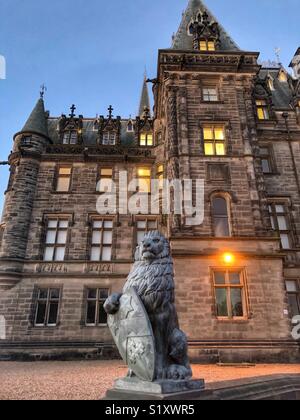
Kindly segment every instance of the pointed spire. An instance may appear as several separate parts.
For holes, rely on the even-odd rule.
[[[143,117],[145,109],[146,107],[150,112],[150,99],[148,89],[147,80],[147,76],[145,71],[144,79],[141,96],[139,108],[139,116],[142,117]]]
[[[45,111],[44,102],[44,101],[41,97],[37,102],[37,103],[29,117],[26,123],[20,133],[28,133],[37,134],[45,137],[49,137],[48,132],[47,120]]]
[[[239,50],[239,48],[222,26],[217,20],[206,6],[202,0],[190,0],[186,9],[183,15],[182,20],[177,33],[173,39],[172,46],[173,49],[182,50],[193,50],[193,36],[189,32],[189,27],[192,21],[200,13],[207,13],[208,19],[217,23],[218,23],[220,31],[220,45],[219,49],[225,51],[234,51]]]

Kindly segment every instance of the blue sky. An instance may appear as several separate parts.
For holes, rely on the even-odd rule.
[[[7,64],[7,80],[0,80],[0,160],[6,160],[11,149],[13,134],[21,129],[37,99],[40,85],[45,82],[48,89],[45,100],[47,109],[55,116],[68,112],[69,106],[74,102],[77,106],[77,111],[87,117],[105,113],[108,105],[113,104],[116,114],[124,116],[137,113],[142,80],[145,66],[150,77],[155,77],[157,62],[157,49],[170,46],[172,33],[176,31],[181,19],[181,14],[187,4],[187,0],[52,0],[0,0],[0,54],[5,56]],[[299,18],[299,0],[205,0],[208,6],[242,49],[261,52],[261,59],[275,59],[274,47],[281,46],[281,61],[287,66],[300,43]],[[3,204],[3,193],[7,185],[8,171],[7,167],[0,166],[0,210]]]

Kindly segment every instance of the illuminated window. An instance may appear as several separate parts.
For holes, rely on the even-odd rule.
[[[284,71],[280,71],[278,78],[280,82],[287,82],[288,80],[287,75]]]
[[[228,205],[227,200],[223,197],[214,197],[212,200],[212,214],[214,233],[215,237],[230,237],[230,227],[228,211]]]
[[[59,167],[58,170],[57,180],[56,187],[56,191],[59,192],[69,192],[71,183],[72,168],[67,166],[65,167]]]
[[[200,51],[215,51],[216,49],[215,41],[203,40],[201,40],[199,44],[199,47]]]
[[[147,218],[143,219],[139,219],[136,224],[137,238],[137,244],[140,244],[144,237],[147,232],[152,231],[157,231],[158,229],[158,221],[155,219],[150,219]]]
[[[65,260],[66,247],[68,235],[69,225],[69,219],[62,219],[56,218],[58,219],[52,219],[48,220],[47,230],[46,235],[44,255],[44,261],[60,261],[60,262]]]
[[[281,247],[284,249],[292,249],[291,230],[289,220],[288,212],[287,210],[287,206],[283,204],[273,203],[269,205],[269,211],[273,230],[277,231],[280,237],[281,241]]]
[[[147,168],[138,168],[137,173],[138,178],[138,182],[139,192],[146,193],[150,193],[151,191],[151,169]]]
[[[116,143],[116,133],[114,132],[104,132],[103,137],[103,145],[115,145]]]
[[[267,102],[264,100],[256,100],[257,116],[259,120],[268,120],[270,117]]]
[[[111,261],[112,257],[113,230],[113,220],[100,219],[96,219],[92,221],[91,243],[91,247],[90,260],[94,262],[105,261]]]
[[[107,315],[104,309],[104,304],[107,299],[109,295],[109,289],[104,289],[90,288],[85,292],[87,293],[86,312],[86,317],[85,322],[87,326],[101,326],[107,325]]]
[[[65,132],[64,131],[63,138],[63,144],[66,144],[73,145],[77,144],[78,140],[78,134],[77,130],[69,130]]]
[[[59,304],[60,306],[61,290],[58,288],[44,288],[38,290],[38,295],[36,311],[35,316],[35,326],[39,327],[43,326],[50,327],[55,327],[58,322]]]
[[[212,102],[218,101],[218,93],[216,88],[203,88],[203,101]]]
[[[141,133],[140,136],[140,146],[147,147],[153,146],[153,134],[151,133]]]
[[[291,313],[291,317],[297,316],[300,315],[300,280],[287,280],[286,283],[286,289]]]
[[[220,156],[224,156],[226,153],[225,142],[225,131],[224,127],[216,126],[207,126],[203,128],[204,148],[205,155],[209,156],[213,156],[215,155]]]
[[[97,188],[95,189],[99,192],[104,193],[111,192],[110,190],[109,192],[109,188],[110,182],[109,184],[108,180],[113,180],[113,169],[111,168],[100,168],[99,173],[99,179],[97,183]]]
[[[159,165],[157,168],[157,178],[159,181],[159,187],[161,191],[163,189],[164,175],[164,165]]]
[[[245,276],[244,272],[233,270],[217,270],[213,272],[213,279],[215,294],[217,314],[217,317],[221,319],[239,319],[247,317],[247,306],[246,293]]]
[[[271,154],[270,148],[268,147],[264,147],[260,148],[260,153],[262,165],[263,173],[266,174],[271,174],[273,171],[273,160]]]

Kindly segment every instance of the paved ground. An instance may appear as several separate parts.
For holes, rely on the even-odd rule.
[[[13,400],[92,400],[101,398],[107,389],[111,387],[114,379],[126,374],[126,368],[119,361],[109,362],[96,361],[92,362],[42,362],[28,363],[0,362],[0,400],[12,399]],[[208,387],[213,382],[217,382],[278,374],[300,374],[300,365],[259,365],[255,367],[245,368],[194,365],[193,368],[195,378],[205,378]]]

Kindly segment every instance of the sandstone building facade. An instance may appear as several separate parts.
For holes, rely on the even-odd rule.
[[[0,342],[0,357],[68,357],[78,355],[109,356],[114,349],[102,305],[109,293],[121,290],[131,265],[136,245],[146,231],[158,229],[170,238],[175,266],[178,311],[182,328],[188,335],[193,360],[216,362],[299,361],[299,343],[291,337],[292,317],[300,313],[300,49],[291,61],[293,77],[279,64],[259,65],[257,52],[248,52],[240,49],[200,0],[190,0],[171,48],[158,51],[158,76],[152,80],[155,106],[151,115],[146,79],[143,86],[139,116],[133,119],[114,117],[111,106],[106,117],[90,118],[76,114],[73,106],[70,114],[55,118],[45,111],[43,97],[39,99],[23,129],[15,135],[13,150],[9,157],[10,175],[0,233],[0,313],[5,319],[5,335]],[[149,179],[205,179],[205,213],[202,225],[189,226],[184,215],[114,214],[99,215],[95,204],[103,192],[105,180],[117,181],[121,171],[127,171],[128,177],[142,180],[140,191],[148,197]]]

